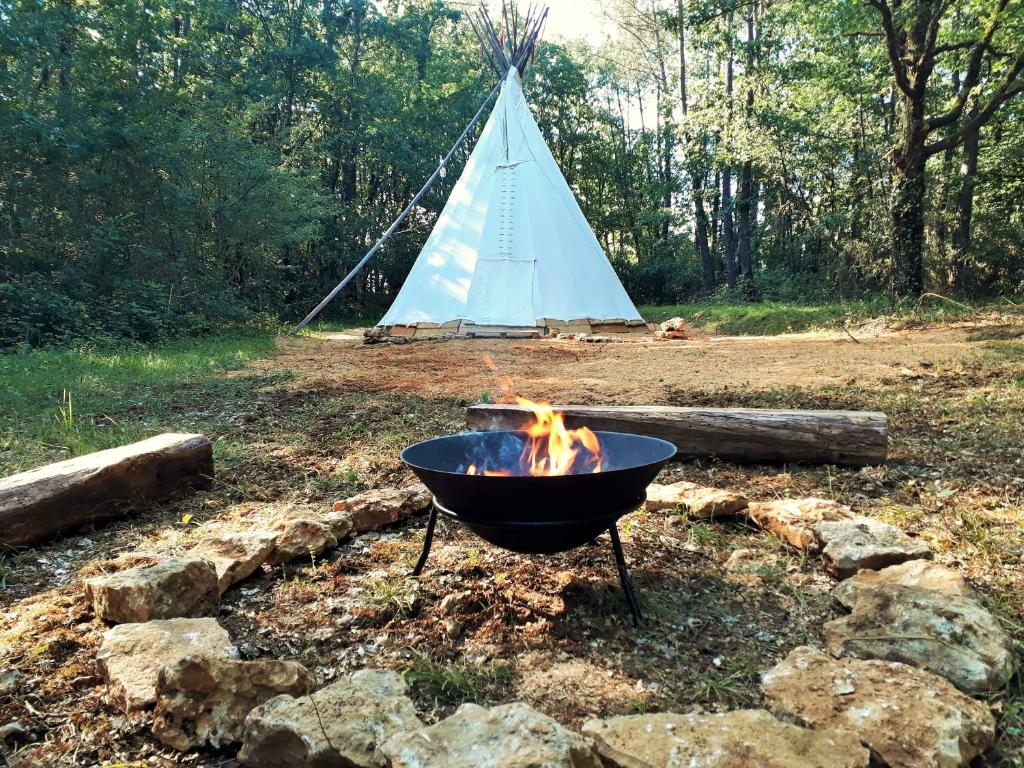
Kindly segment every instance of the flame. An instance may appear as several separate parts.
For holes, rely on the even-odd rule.
[[[470,464],[466,470],[466,475],[503,476],[558,476],[573,473],[597,473],[602,471],[603,456],[597,435],[586,426],[572,430],[566,428],[562,414],[556,412],[550,404],[535,402],[517,397],[517,404],[532,411],[534,419],[523,428],[527,435],[527,440],[519,459],[518,471],[482,469],[475,463]]]
[[[595,433],[585,426],[574,430],[567,429],[562,414],[556,412],[550,404],[534,402],[523,398],[516,398],[516,404],[533,412],[534,421],[524,426],[529,440],[520,459],[520,464],[531,476],[554,475],[565,475],[571,473],[578,459],[590,467],[589,472],[601,472],[603,458],[599,441]]]
[[[475,464],[470,464],[466,472],[467,475],[501,476],[512,476],[512,472],[504,470],[489,470],[485,469],[480,472]]]
[[[516,396],[514,386],[510,378],[499,373],[498,367],[490,355],[484,355],[484,364],[497,375],[504,395],[503,401],[512,402],[532,412],[534,419],[523,427],[527,435],[527,440],[519,459],[518,471],[480,469],[475,463],[469,465],[466,474],[492,476],[554,476],[601,472],[604,458],[601,446],[596,434],[586,426],[571,430],[566,428],[563,415],[555,411],[551,404],[536,402]]]
[[[510,403],[516,401],[515,386],[510,377],[500,373],[498,367],[493,358],[489,355],[484,355],[483,362],[498,378],[498,395],[497,402],[506,403]]]

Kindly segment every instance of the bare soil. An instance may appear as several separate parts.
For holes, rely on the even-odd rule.
[[[485,355],[493,359],[500,373],[511,379],[520,395],[562,403],[657,404],[670,400],[672,391],[768,390],[792,387],[808,388],[892,382],[925,369],[974,362],[982,350],[966,341],[978,330],[969,326],[890,331],[873,327],[858,329],[852,337],[840,331],[774,336],[707,336],[697,330],[689,341],[662,341],[625,334],[612,343],[584,343],[566,340],[429,340],[408,344],[363,346],[357,332],[288,340],[281,345],[283,355],[261,364],[273,369],[283,365],[296,370],[295,387],[351,388],[432,397],[453,397],[477,400],[484,392],[495,394],[501,383],[484,361]]]
[[[292,504],[320,508],[365,489],[409,481],[397,455],[408,442],[460,430],[466,403],[500,395],[503,385],[482,359],[489,354],[522,396],[559,402],[883,409],[891,418],[891,461],[878,468],[739,466],[707,460],[669,465],[661,480],[685,479],[740,491],[753,499],[803,495],[826,496],[900,526],[929,542],[939,562],[964,570],[1017,639],[1024,637],[1024,343],[1011,337],[1020,326],[988,323],[918,330],[852,329],[859,343],[843,333],[769,337],[700,337],[684,342],[474,341],[362,346],[354,334],[281,340],[278,354],[230,374],[222,386],[181,388],[180,428],[202,430],[217,439],[218,480],[212,489],[119,523],[80,533],[43,547],[4,554],[0,606],[0,724],[18,720],[28,734],[0,746],[22,765],[236,765],[233,750],[177,755],[152,739],[146,717],[126,718],[109,706],[92,660],[104,629],[83,601],[81,578],[184,551],[196,539],[223,530],[258,527]],[[630,625],[607,539],[552,558],[522,556],[495,549],[454,526],[441,524],[424,577],[407,577],[421,544],[423,518],[346,543],[329,555],[260,573],[226,593],[219,615],[245,657],[297,658],[324,683],[365,665],[403,670],[424,719],[436,721],[467,700],[490,704],[522,699],[574,728],[590,717],[668,709],[689,713],[759,705],[758,676],[798,644],[820,645],[820,625],[839,613],[822,569],[745,522],[694,522],[676,515],[639,512],[622,521],[623,544],[649,622],[639,631]],[[990,701],[1000,719],[1000,744],[979,766],[1017,766],[1023,755],[1020,680]],[[738,549],[749,550],[743,571],[726,570],[725,561]]]

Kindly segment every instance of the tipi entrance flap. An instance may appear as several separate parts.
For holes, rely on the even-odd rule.
[[[470,289],[467,305],[467,318],[480,325],[535,326],[537,317],[534,312],[533,290],[536,261],[532,260],[495,258],[479,258]]]

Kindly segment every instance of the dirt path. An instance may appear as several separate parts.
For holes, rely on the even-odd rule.
[[[295,373],[293,386],[305,389],[350,389],[478,400],[484,392],[496,394],[501,384],[484,363],[484,356],[492,356],[500,372],[510,377],[522,396],[567,403],[662,403],[670,391],[766,390],[893,382],[932,367],[946,368],[975,360],[980,351],[968,341],[971,331],[957,328],[865,333],[856,342],[842,332],[800,334],[765,337],[698,336],[688,341],[658,342],[646,338],[618,343],[599,344],[553,340],[424,341],[405,345],[363,346],[354,333],[282,341],[282,354],[260,364],[268,370],[287,368]]]

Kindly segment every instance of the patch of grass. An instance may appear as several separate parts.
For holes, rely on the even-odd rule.
[[[138,440],[165,431],[181,431],[188,426],[174,408],[183,406],[182,388],[223,378],[225,371],[238,370],[248,361],[268,354],[274,349],[274,336],[260,335],[211,337],[160,345],[152,348],[128,347],[119,350],[73,349],[37,349],[0,355],[0,443],[0,475],[22,471],[38,465]]]
[[[908,505],[888,504],[874,512],[874,516],[882,522],[886,522],[906,530],[920,525],[926,514],[924,510],[918,507]]]
[[[471,547],[466,550],[463,561],[463,565],[468,568],[472,568],[479,567],[482,563],[482,558],[479,548]]]
[[[638,309],[647,321],[658,322],[677,316],[684,318],[691,326],[702,328],[712,333],[730,335],[768,335],[838,327],[851,320],[858,320],[883,314],[882,307],[867,303],[803,305],[771,302],[749,303],[700,302],[665,306],[643,306]]]
[[[1005,305],[980,303],[972,306],[951,303],[939,299],[896,305],[886,299],[877,298],[869,300],[805,304],[767,301],[753,302],[710,300],[663,306],[647,305],[638,308],[642,316],[650,322],[660,322],[675,316],[681,316],[692,326],[723,335],[767,335],[833,329],[875,318],[888,317],[904,324],[914,324],[961,320],[986,310],[1016,314],[1013,308]]]
[[[502,699],[517,677],[516,669],[508,662],[497,662],[490,664],[473,664],[462,661],[444,663],[421,657],[404,670],[405,679],[415,692],[433,702],[436,707],[454,707],[469,701],[486,706],[490,703]]]
[[[300,336],[317,336],[327,334],[337,333],[375,326],[380,319],[383,312],[362,314],[335,320],[316,320],[298,332]],[[287,329],[291,330],[294,326],[290,325]]]
[[[991,364],[1024,362],[1024,341],[993,341],[985,344],[985,351],[982,358],[982,362]]]
[[[380,612],[393,612],[400,615],[409,615],[415,606],[417,585],[415,581],[402,577],[389,577],[377,576],[368,578],[363,585],[363,591],[359,600],[362,605]]]
[[[732,707],[741,706],[749,706],[755,699],[752,681],[756,680],[758,675],[757,670],[749,666],[742,659],[719,661],[721,666],[708,668],[692,690],[692,695],[695,699],[716,706]]]

